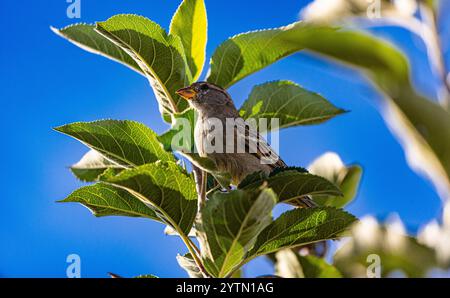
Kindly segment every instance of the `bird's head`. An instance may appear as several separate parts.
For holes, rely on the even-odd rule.
[[[188,101],[192,107],[201,112],[206,112],[210,110],[212,111],[229,106],[230,107],[235,107],[230,96],[227,91],[220,87],[211,83],[205,82],[196,82],[187,87],[177,90],[176,93]]]

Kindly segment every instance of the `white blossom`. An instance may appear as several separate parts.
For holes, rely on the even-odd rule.
[[[360,222],[352,228],[352,233],[354,237],[355,244],[360,247],[372,247],[378,245],[382,239],[382,233],[380,229],[379,225],[376,219],[372,216],[368,215],[360,219]]]
[[[322,23],[333,23],[342,21],[344,18],[353,16],[374,18],[387,17],[400,18],[411,17],[417,10],[417,4],[415,0],[315,0],[304,8],[300,13],[301,18],[307,21]]]
[[[450,229],[450,199],[448,199],[447,202],[444,207],[443,212],[443,226],[447,228],[448,229]]]
[[[397,251],[403,249],[406,244],[406,237],[407,233],[403,223],[398,215],[399,214],[392,214],[388,219],[386,223],[386,227],[385,244],[387,248],[393,251]]]
[[[336,153],[332,152],[327,152],[316,159],[307,167],[310,173],[322,176],[327,178],[331,180],[334,180],[336,173],[340,173],[343,169],[347,169],[341,159]]]
[[[398,14],[404,16],[409,16],[413,15],[416,11],[417,9],[417,5],[416,0],[394,0],[394,6]]]
[[[304,19],[308,21],[321,22],[334,22],[337,18],[345,16],[349,13],[350,9],[349,5],[346,0],[316,0],[307,6],[300,12],[300,16]]]
[[[448,201],[444,207],[442,219],[442,226],[435,220],[432,221],[424,226],[420,231],[418,235],[418,241],[423,244],[436,250],[438,260],[443,263],[447,263],[450,262],[450,201]]]

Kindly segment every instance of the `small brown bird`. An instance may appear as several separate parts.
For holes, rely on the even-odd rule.
[[[196,82],[189,86],[178,90],[177,94],[189,101],[190,105],[198,112],[198,118],[196,123],[194,139],[197,150],[201,157],[207,157],[214,161],[220,172],[229,173],[232,178],[232,183],[237,185],[248,175],[255,172],[262,171],[267,174],[276,168],[282,168],[287,167],[286,163],[274,152],[270,146],[260,135],[257,130],[253,128],[241,118],[228,92],[219,86],[206,82]],[[308,197],[303,197],[294,205],[301,205],[305,207],[312,207],[317,205]]]

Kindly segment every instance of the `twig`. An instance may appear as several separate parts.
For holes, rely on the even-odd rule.
[[[206,193],[206,197],[208,197],[208,195],[219,189],[221,189],[221,185],[219,184],[218,184],[212,188],[208,191]]]
[[[206,200],[206,191],[207,173],[199,168],[197,166],[193,165],[193,169],[196,185],[198,196],[198,210],[199,214],[204,205]]]
[[[206,191],[207,173],[198,167],[193,164],[192,163],[194,176],[198,195],[198,201],[197,220],[201,220],[201,213],[205,203],[206,199]],[[188,236],[186,242],[187,240],[195,251],[194,254],[192,251],[191,253],[197,266],[204,277],[209,277],[209,276],[204,267],[200,259],[197,255],[201,255],[201,252]]]
[[[180,236],[187,247],[193,259],[203,276],[204,277],[209,277],[209,276],[204,267],[202,262],[197,254],[198,249],[189,237],[184,234],[185,233],[180,233]]]
[[[199,249],[194,243],[190,237],[188,236],[187,238],[194,249],[199,256],[200,254],[201,253]]]

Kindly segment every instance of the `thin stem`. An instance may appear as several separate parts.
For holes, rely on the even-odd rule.
[[[200,251],[199,249],[192,240],[189,236],[188,234],[187,240],[188,239],[190,243],[198,255],[200,255]]]
[[[208,191],[206,193],[206,197],[215,191],[221,188],[221,186],[222,185],[218,184],[212,188]]]
[[[197,221],[201,221],[201,212],[204,206],[206,198],[206,181],[207,173],[199,168],[193,164],[193,169],[197,192],[198,194],[198,200]],[[209,277],[209,276],[204,268],[202,263],[198,256],[201,255],[201,251],[198,248],[188,236],[186,240],[192,247],[196,252],[190,254],[194,256],[193,257],[196,264],[202,273],[204,277]]]
[[[201,192],[201,199],[199,212],[201,212],[201,208],[203,208],[206,202],[207,183],[207,172],[203,170],[201,172],[202,177]]]
[[[232,270],[223,278],[230,278],[240,269],[247,263],[256,257],[257,256],[251,256],[253,257],[247,258],[243,260]]]
[[[206,192],[207,174],[206,172],[194,165],[193,164],[193,169],[196,185],[198,196],[198,209],[199,215],[205,203],[206,199]]]
[[[184,233],[180,233],[179,232],[180,236],[187,247],[193,259],[203,276],[204,277],[209,277],[209,276],[204,267],[200,259],[197,254],[198,249],[190,239]],[[195,250],[194,248],[195,246]]]
[[[163,209],[159,209],[160,212],[168,219],[168,223],[176,230],[188,249],[194,260],[200,271],[204,277],[209,277],[202,263],[197,254],[198,249],[188,236],[181,229],[176,222],[174,222],[171,218]],[[141,197],[143,196],[138,193],[132,192],[131,190],[127,190],[129,191],[135,196],[143,201],[147,199]]]

